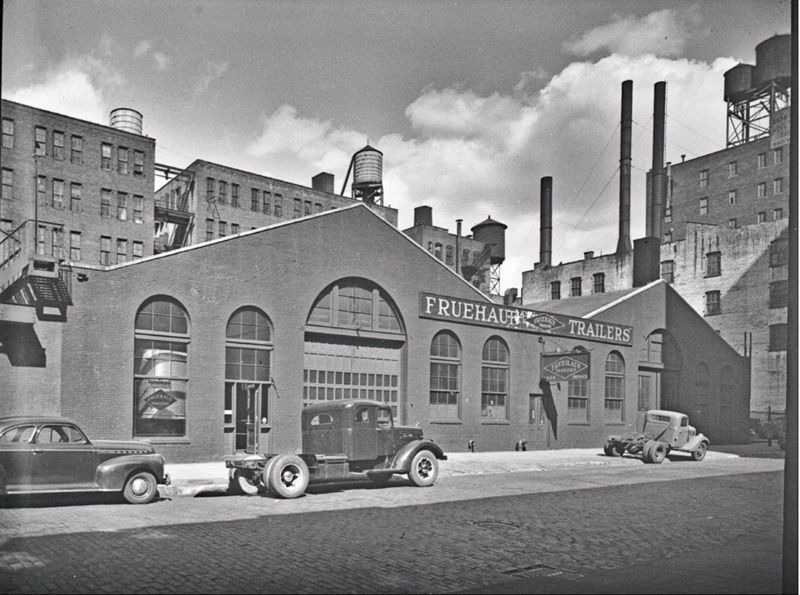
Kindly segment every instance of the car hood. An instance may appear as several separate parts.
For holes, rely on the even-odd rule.
[[[128,440],[94,440],[92,442],[96,449],[104,451],[127,454],[150,453],[156,452],[150,444],[142,441]]]
[[[409,439],[421,439],[423,435],[422,429],[418,427],[414,426],[407,426],[399,425],[395,427],[396,431],[402,436]]]

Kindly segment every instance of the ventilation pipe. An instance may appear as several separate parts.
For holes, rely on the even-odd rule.
[[[551,267],[552,255],[552,176],[541,177],[540,188],[540,263],[546,268]]]
[[[619,195],[619,232],[616,253],[623,254],[631,251],[630,227],[631,166],[631,142],[632,120],[632,80],[625,80],[622,84],[621,126],[620,147],[620,172]]]
[[[666,172],[664,163],[666,135],[665,128],[666,104],[666,82],[661,81],[654,84],[654,110],[653,114],[654,122],[651,180],[651,203],[648,210],[649,216],[647,223],[646,236],[662,239],[662,226],[664,210],[664,199],[666,192]]]

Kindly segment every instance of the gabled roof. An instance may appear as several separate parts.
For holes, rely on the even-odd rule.
[[[623,302],[659,284],[666,283],[661,278],[641,287],[588,295],[557,300],[551,300],[524,305],[526,308],[559,314],[589,318]]]

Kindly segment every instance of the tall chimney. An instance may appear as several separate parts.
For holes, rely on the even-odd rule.
[[[619,211],[619,232],[616,253],[623,254],[631,251],[630,227],[631,166],[631,142],[632,120],[632,80],[627,80],[622,82],[621,130],[620,155]]]
[[[552,176],[541,177],[540,188],[540,263],[545,267],[550,267],[552,258]]]
[[[666,81],[661,81],[654,84],[654,125],[651,175],[651,202],[647,224],[646,236],[661,239],[662,235],[662,226],[664,210],[664,199],[666,192],[666,172],[664,163],[666,135],[665,130],[666,102]]]

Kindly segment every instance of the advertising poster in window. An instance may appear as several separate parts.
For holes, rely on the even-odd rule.
[[[137,411],[139,419],[162,419],[183,420],[186,416],[186,395],[184,381],[176,381],[167,379],[152,378],[139,380],[137,403]]]
[[[558,382],[568,380],[585,380],[590,378],[590,354],[586,352],[574,353],[544,354],[541,357],[541,379],[550,382]]]

